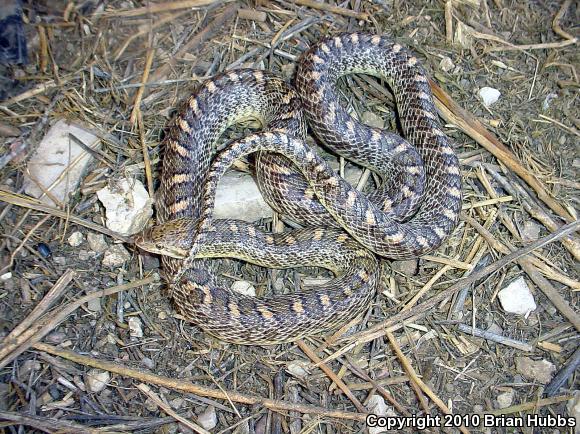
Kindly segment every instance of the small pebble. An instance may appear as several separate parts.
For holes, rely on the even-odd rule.
[[[5,281],[7,281],[11,279],[12,277],[12,273],[10,272],[8,272],[1,275],[0,276],[0,280]]]
[[[371,126],[372,127],[383,129],[384,127],[384,121],[381,117],[374,113],[370,111],[366,111],[362,113],[361,117],[361,121],[367,125]]]
[[[298,361],[295,361],[288,364],[287,369],[288,373],[289,373],[294,376],[301,379],[305,378],[308,374],[308,371],[305,369],[306,363]]]
[[[250,296],[256,296],[256,291],[254,287],[250,282],[242,280],[238,281],[235,281],[231,286],[231,290],[238,292],[238,293]]]
[[[538,240],[540,235],[541,226],[535,222],[531,220],[526,220],[523,225],[520,231],[521,236],[524,242],[530,242]]]
[[[143,336],[142,324],[141,319],[135,316],[133,316],[128,318],[128,324],[129,328],[130,336],[136,338],[142,338]]]
[[[88,232],[87,235],[87,239],[90,249],[95,252],[100,253],[104,252],[108,248],[108,244],[106,242],[103,234]]]
[[[214,407],[210,405],[197,417],[197,421],[204,429],[209,430],[213,429],[217,424],[217,416]]]
[[[96,393],[100,392],[106,388],[108,383],[110,380],[110,374],[108,371],[104,371],[97,369],[90,369],[85,375],[85,383],[88,390]]]
[[[479,90],[479,95],[482,100],[484,106],[489,107],[499,100],[501,93],[499,90],[489,87],[484,87]]]
[[[66,264],[66,258],[61,256],[57,256],[59,257],[53,257],[53,262],[58,265],[63,266],[67,265]]]
[[[77,247],[81,245],[84,240],[84,235],[79,231],[75,231],[69,236],[68,241],[69,245],[73,247]]]
[[[116,268],[120,267],[126,262],[130,259],[130,255],[128,251],[121,245],[113,245],[105,251],[102,263],[105,267]]]
[[[155,367],[155,362],[151,359],[147,357],[143,357],[141,360],[141,362],[146,368],[150,369],[154,369]]]
[[[440,62],[440,68],[445,72],[450,72],[455,66],[453,62],[450,57],[444,56]]]
[[[416,274],[418,270],[418,259],[411,259],[409,260],[397,261],[393,261],[391,265],[392,269],[406,276],[412,276]]]
[[[102,309],[100,297],[95,299],[91,299],[87,304],[87,309],[92,312],[100,312]]]
[[[509,390],[497,396],[498,408],[503,409],[508,407],[512,405],[515,394],[514,390],[510,388]]]

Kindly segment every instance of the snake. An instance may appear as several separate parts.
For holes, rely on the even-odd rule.
[[[176,309],[187,319],[214,337],[233,343],[263,345],[283,343],[326,332],[350,321],[368,307],[380,284],[380,258],[407,259],[430,253],[443,244],[457,226],[462,202],[460,165],[451,143],[440,124],[426,73],[414,53],[389,37],[357,32],[323,38],[300,56],[293,87],[270,71],[243,69],[221,73],[203,83],[180,107],[163,141],[163,165],[158,196],[157,224],[134,239],[138,247],[162,255],[162,265]],[[255,178],[268,204],[304,227],[287,232],[270,233],[242,220],[212,218],[215,193],[220,179],[237,158],[254,155]],[[314,266],[329,269],[335,276],[328,282],[288,294],[259,297],[238,293],[223,284],[211,267],[213,258],[233,257],[273,269]],[[403,136],[367,126],[351,115],[338,99],[337,80],[352,73],[368,74],[385,80],[393,93]],[[379,174],[382,183],[373,193],[363,194],[339,176],[306,140],[307,126],[324,147]],[[258,119],[263,129],[219,148],[220,137],[232,125],[249,118]]]

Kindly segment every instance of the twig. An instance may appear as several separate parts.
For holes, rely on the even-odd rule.
[[[544,406],[555,404],[562,402],[567,401],[573,398],[573,396],[567,395],[560,395],[562,396],[557,396],[533,401],[501,409],[494,410],[490,411],[485,411],[485,414],[500,415],[504,415],[509,414],[518,413],[530,410],[536,410]]]
[[[413,383],[421,389],[440,409],[444,414],[451,414],[451,412],[447,406],[441,400],[419,377],[412,366],[399,347],[394,336],[390,331],[386,331],[386,335],[400,362],[410,378],[412,386]],[[463,425],[458,428],[464,433],[470,433]],[[420,400],[420,395],[418,395],[418,396]]]
[[[346,384],[335,374],[329,366],[322,362],[322,361],[306,343],[301,340],[296,341],[296,343],[299,348],[333,381],[345,394],[353,403],[359,412],[365,413],[366,409],[354,395],[350,390]]]
[[[368,14],[351,10],[321,2],[310,0],[293,0],[296,4],[320,10],[354,18],[366,21],[369,17]]]
[[[0,420],[4,421],[0,425],[4,427],[12,425],[24,425],[32,427],[43,432],[69,434],[105,434],[113,432],[106,429],[100,428],[91,428],[69,421],[57,419],[53,417],[46,417],[26,414],[21,411],[19,413],[4,411],[0,411]]]
[[[576,38],[569,33],[563,30],[560,25],[560,21],[570,6],[571,4],[571,0],[565,0],[560,9],[556,15],[555,15],[552,23],[552,27],[555,33],[556,33],[565,39],[570,40],[576,42],[578,38]]]
[[[143,370],[130,368],[125,365],[103,360],[99,360],[73,352],[42,343],[36,343],[34,348],[66,359],[83,365],[105,370],[127,377],[133,378],[143,382],[149,383],[184,392],[225,400],[230,399],[235,402],[251,405],[260,405],[275,411],[295,411],[305,414],[311,414],[342,419],[364,421],[367,416],[364,414],[335,410],[309,405],[291,403],[286,401],[269,399],[254,395],[243,394],[235,391],[224,391],[196,385],[182,378],[172,378],[160,376]]]
[[[473,336],[482,338],[524,351],[531,352],[534,350],[534,346],[524,342],[519,341],[500,335],[483,330],[463,324],[459,324],[458,327],[460,331]]]
[[[142,383],[137,385],[137,388],[140,390],[166,413],[175,419],[199,434],[212,434],[199,425],[184,418],[171,409],[171,407],[160,399],[158,395],[151,390],[148,385]]]
[[[101,15],[107,18],[128,17],[133,17],[143,15],[147,15],[166,12],[183,9],[206,6],[216,2],[218,0],[181,0],[183,1],[178,1],[155,3],[151,3],[144,7],[127,10],[114,10],[105,12]]]

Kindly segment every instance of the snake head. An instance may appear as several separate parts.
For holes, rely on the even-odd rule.
[[[134,242],[139,248],[152,253],[168,256],[179,259],[185,258],[189,255],[197,226],[194,220],[189,218],[177,218],[179,219],[170,220],[162,224],[151,227],[135,237]]]

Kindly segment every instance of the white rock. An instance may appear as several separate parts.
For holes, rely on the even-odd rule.
[[[239,280],[241,281],[235,281],[231,286],[231,290],[235,291],[241,294],[243,294],[249,296],[256,296],[256,291],[253,285],[249,282],[244,280]]]
[[[515,392],[514,390],[510,388],[509,390],[497,396],[498,408],[502,409],[506,408],[512,405],[514,396],[515,396]]]
[[[527,316],[530,312],[534,311],[537,307],[533,296],[523,277],[519,277],[498,293],[499,300],[504,310],[509,313],[513,313]]]
[[[114,268],[121,267],[124,263],[130,259],[130,255],[128,251],[121,245],[114,245],[109,247],[105,253],[103,258],[102,265],[107,267]]]
[[[87,235],[87,239],[89,246],[91,250],[97,253],[101,253],[108,249],[108,245],[106,242],[103,234],[98,233],[88,232]]]
[[[87,303],[87,307],[89,311],[94,312],[99,312],[102,310],[101,301],[99,298],[95,298],[97,299],[92,299]]]
[[[12,277],[12,273],[10,272],[6,272],[8,273],[3,274],[0,276],[0,280],[5,281],[7,281],[11,279]]]
[[[214,211],[214,218],[223,219],[238,219],[250,222],[253,222],[262,218],[273,216],[273,211],[265,201],[256,184],[251,175],[245,173],[235,172],[228,172],[223,176],[218,185],[216,192],[216,199]]]
[[[307,363],[299,361],[292,361],[294,362],[290,362],[287,366],[287,371],[292,375],[300,379],[302,379],[306,377],[309,373],[307,369],[306,370]]]
[[[142,338],[143,336],[142,324],[141,319],[135,316],[132,316],[128,318],[128,324],[130,336],[136,338]]]
[[[81,245],[84,240],[84,235],[79,231],[75,231],[69,236],[68,241],[69,245],[73,247],[77,247]]]
[[[198,416],[197,421],[204,429],[209,430],[213,429],[217,424],[217,416],[214,407],[210,405]]]
[[[552,92],[546,96],[542,104],[542,108],[544,112],[545,111],[549,110],[552,100],[558,98],[558,94],[556,92]]]
[[[106,210],[106,226],[110,229],[124,235],[133,235],[144,229],[153,212],[152,209],[152,202],[144,186],[139,180],[122,178],[113,182],[108,186],[96,192],[97,196],[104,206]]]
[[[497,102],[501,94],[502,93],[498,90],[494,88],[488,87],[484,87],[479,90],[479,95],[482,100],[483,104],[487,107],[489,107],[496,102]]]
[[[551,380],[557,368],[550,362],[544,359],[537,361],[527,357],[516,357],[516,369],[520,374],[529,379],[544,384],[548,384]]]
[[[96,393],[100,392],[105,389],[107,385],[110,380],[110,374],[108,371],[104,371],[97,369],[91,369],[86,373],[85,378],[85,383],[88,390]]]
[[[89,131],[79,125],[69,123],[63,119],[53,125],[40,143],[36,151],[27,164],[23,185],[25,192],[33,197],[40,198],[42,202],[52,205],[57,205],[42,190],[48,190],[52,196],[62,203],[67,203],[69,194],[75,191],[86,168],[93,158],[87,151],[76,142],[80,141],[92,149],[99,149],[101,144],[100,139]]]
[[[446,56],[442,58],[440,62],[440,67],[444,72],[448,72],[452,70],[455,66],[453,62],[449,57]]]

